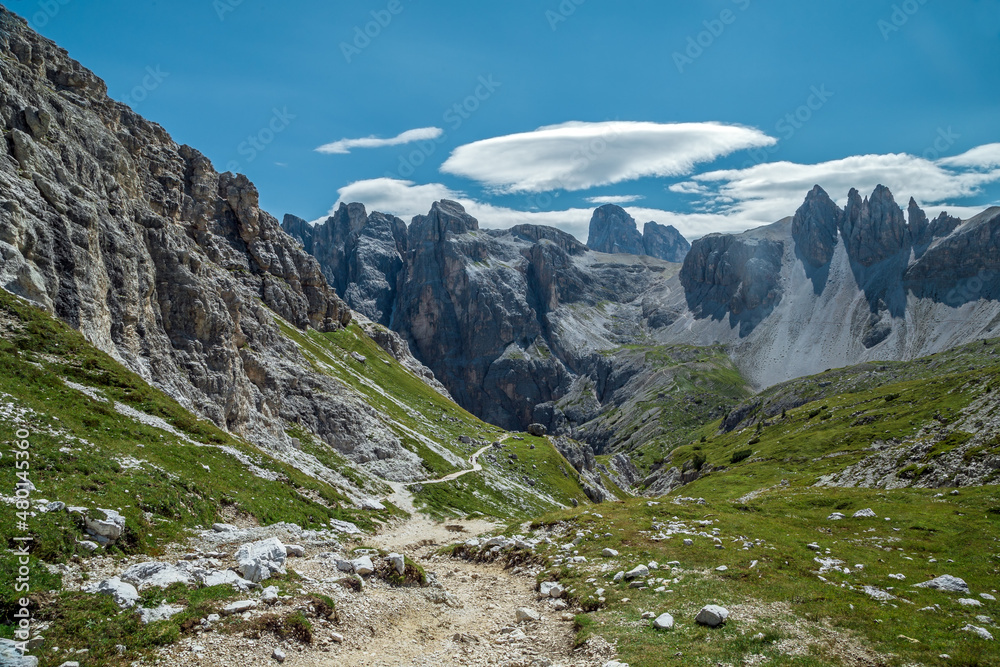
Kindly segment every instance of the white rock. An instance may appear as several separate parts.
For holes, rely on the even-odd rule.
[[[341,560],[336,561],[337,568],[339,571],[350,574],[354,572],[354,568],[351,561]]]
[[[237,526],[229,524],[223,523],[214,523],[211,528],[216,532],[222,533],[225,532],[233,532],[239,530]]]
[[[52,512],[61,511],[67,507],[64,502],[58,501],[54,501],[47,504],[44,509],[45,512]]]
[[[859,510],[853,514],[853,518],[873,518],[877,516],[873,510],[869,508]]]
[[[98,508],[98,511],[105,514],[107,518],[92,517],[88,514],[84,520],[87,531],[94,536],[113,542],[120,538],[125,526],[125,518],[115,511],[107,509]]]
[[[81,540],[76,543],[89,552],[93,552],[100,548],[98,544],[92,541],[88,540]]]
[[[557,598],[561,598],[565,591],[564,587],[557,582],[542,582],[540,585],[540,592],[543,597]]]
[[[369,556],[362,556],[362,557],[352,560],[351,564],[355,573],[362,576],[366,576],[372,574],[374,571],[374,566]]]
[[[625,572],[623,571],[619,571],[614,575],[613,580],[614,583],[618,583],[622,581],[623,580],[625,576]]]
[[[961,630],[964,631],[973,633],[986,640],[993,640],[993,635],[989,631],[984,628],[967,624]]]
[[[37,667],[38,663],[38,658],[34,656],[24,655],[17,649],[17,645],[13,640],[0,638],[0,665],[7,667]]]
[[[616,549],[606,548],[602,550],[601,556],[606,557],[616,557],[620,554]]]
[[[172,564],[153,561],[132,565],[122,575],[122,579],[133,584],[140,590],[152,587],[164,588],[175,583],[180,583],[192,586],[195,582],[190,573]]]
[[[906,579],[905,575],[901,574],[888,574],[887,576],[892,579],[901,581]]]
[[[945,574],[923,583],[915,584],[915,587],[928,588],[949,592],[970,593],[968,586],[965,581],[957,577]]]
[[[527,621],[536,622],[541,620],[541,615],[535,610],[525,607],[519,607],[515,613],[517,622],[522,622]]]
[[[305,554],[305,549],[300,545],[284,545],[286,556],[293,557],[303,557]]]
[[[601,667],[629,667],[628,663],[623,663],[616,660],[611,661],[607,662]]]
[[[640,578],[644,578],[649,576],[649,568],[644,565],[640,565],[625,573],[624,578],[627,580],[631,580]]]
[[[133,585],[123,582],[119,577],[115,577],[102,581],[98,584],[85,589],[86,593],[111,595],[117,604],[123,608],[128,608],[133,606],[139,601],[139,595],[137,590]]]
[[[140,619],[143,624],[147,624],[160,621],[167,620],[173,616],[184,611],[185,607],[173,606],[164,604],[154,608],[143,608],[139,610]]]
[[[242,545],[239,549],[236,556],[238,564],[237,569],[244,578],[255,583],[268,579],[274,572],[283,572],[286,559],[286,554],[284,546],[277,537],[273,537],[268,539]]]
[[[834,512],[827,517],[827,519],[832,521],[835,520],[841,520],[845,518],[845,515],[839,512]]]
[[[711,627],[717,627],[726,622],[729,614],[728,610],[718,605],[707,605],[700,610],[695,619],[697,623]]]
[[[992,595],[988,593],[981,593],[979,594],[981,598],[990,601],[994,601],[996,600],[995,596]]]
[[[245,592],[254,587],[252,583],[240,577],[237,573],[230,570],[210,570],[197,575],[202,585],[207,587],[228,584],[233,586],[241,591]]]
[[[957,603],[963,606],[976,607],[981,607],[982,603],[978,600],[970,598],[958,598]]]
[[[240,614],[255,608],[258,606],[258,602],[254,600],[244,600],[231,603],[222,608],[222,616],[228,616],[236,614]]]
[[[283,663],[286,659],[286,655],[284,651],[280,647],[276,647],[272,653],[272,658],[279,663]]]
[[[652,622],[652,626],[656,629],[672,629],[674,626],[674,619],[670,613],[663,613]]]
[[[693,540],[688,538],[689,539],[684,539],[683,542],[684,546],[692,546],[693,544]]]
[[[362,531],[354,524],[350,522],[334,519],[330,519],[329,523],[333,530],[347,534],[361,534]]]
[[[816,543],[811,543],[806,546],[811,550],[818,551],[822,550],[822,547]]]
[[[385,505],[377,500],[370,498],[364,498],[360,503],[361,509],[371,511],[377,511],[386,510]]]
[[[274,586],[269,586],[262,591],[261,596],[261,601],[267,604],[273,604],[277,602],[279,598],[278,589]]]
[[[330,640],[337,643],[343,643],[344,639],[343,635],[336,633],[331,633],[329,636]]]
[[[728,571],[728,567],[724,565],[723,565],[716,568],[714,569],[718,572],[724,572]]]
[[[403,576],[405,573],[405,559],[403,555],[396,553],[390,553],[387,557],[387,559],[394,568],[399,576]]]

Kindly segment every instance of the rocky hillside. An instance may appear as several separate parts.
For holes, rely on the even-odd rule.
[[[648,295],[661,293],[680,266],[640,253],[635,256],[596,252],[555,228],[521,224],[508,230],[485,230],[454,201],[435,202],[427,216],[417,216],[407,228],[400,219],[377,213],[368,214],[360,204],[343,205],[326,222],[312,227],[288,215],[282,226],[319,259],[330,284],[337,285],[351,307],[398,332],[462,406],[491,423],[519,430],[538,423],[553,433],[585,440],[600,453],[615,448],[631,449],[650,440],[679,442],[685,429],[721,415],[729,404],[746,396],[745,385],[723,353],[659,346],[649,340],[647,329],[655,325],[656,313],[648,310]],[[619,207],[601,207],[594,220],[606,213],[618,221],[604,226],[635,230],[634,221]],[[660,240],[671,238],[668,228]]]
[[[174,143],[165,131],[107,96],[105,84],[56,45],[32,32],[23,20],[1,8],[0,114],[5,142],[0,157],[0,287],[31,302],[83,334],[87,341],[201,418],[318,479],[327,480],[358,504],[385,489],[380,480],[413,482],[465,469],[474,441],[490,442],[498,431],[457,407],[431,372],[412,356],[405,340],[364,316],[353,322],[350,307],[335,294],[346,282],[325,279],[319,264],[258,205],[258,192],[244,176],[216,172],[209,161],[194,149]],[[364,240],[350,252],[391,275],[393,267],[364,252]],[[517,493],[540,495],[524,482]]]

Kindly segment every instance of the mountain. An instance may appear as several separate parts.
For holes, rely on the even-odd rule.
[[[682,262],[690,248],[690,244],[674,227],[661,225],[655,222],[647,222],[640,236],[635,220],[620,206],[608,204],[596,209],[590,223],[587,247],[598,252],[644,255],[672,262]]]
[[[911,359],[1000,333],[1000,284],[996,248],[1000,209],[991,209],[965,223],[944,213],[931,222],[912,199],[908,209],[909,223],[887,188],[880,186],[866,199],[853,189],[842,209],[817,185],[793,217],[739,234],[711,234],[692,243],[680,266],[651,258],[642,246],[664,229],[652,222],[640,237],[633,219],[622,208],[608,204],[595,210],[588,247],[554,228],[524,225],[508,230],[485,230],[455,202],[439,202],[404,231],[403,221],[380,214],[367,215],[360,204],[344,205],[329,220],[303,232],[296,218],[286,216],[285,227],[317,254],[331,283],[341,285],[349,305],[372,315],[399,334],[463,407],[489,422],[515,429],[539,422],[552,432],[588,441],[598,452],[666,448],[684,440],[683,414],[714,418],[751,389],[862,361]],[[700,359],[682,362],[665,375],[661,359]],[[335,250],[327,239],[340,239],[350,229],[350,238]],[[693,391],[678,402],[677,393],[687,386]]]
[[[327,281],[318,262],[258,204],[258,192],[245,176],[218,172],[197,149],[176,144],[164,129],[108,97],[105,83],[8,11],[1,9],[0,110],[5,139],[0,167],[0,286],[79,331],[91,345],[200,418],[271,457],[333,487],[357,505],[388,490],[385,481],[407,482],[434,478],[467,468],[473,442],[495,438],[498,431],[459,408],[398,335],[352,311],[336,292],[350,280],[371,299],[367,312],[377,321],[379,305],[387,303],[387,278],[400,266],[378,252],[398,234],[402,224],[376,215],[364,226],[369,234],[346,245],[359,221],[351,210],[310,248],[323,258],[322,248],[354,258],[355,266]],[[538,498],[544,485],[537,477],[508,484],[508,493]],[[378,279],[369,284],[357,271],[359,266]],[[564,496],[548,494],[542,503],[565,502]]]

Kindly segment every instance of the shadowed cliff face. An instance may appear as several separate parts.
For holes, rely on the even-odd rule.
[[[104,83],[51,42],[33,33],[22,20],[0,8],[0,120],[5,130],[0,156],[0,286],[40,305],[74,327],[102,349],[203,416],[261,446],[284,452],[291,444],[283,429],[291,421],[359,462],[383,458],[415,459],[381,423],[378,413],[334,379],[317,373],[275,322],[278,315],[298,330],[338,331],[351,321],[351,311],[327,283],[316,260],[280,229],[278,222],[258,205],[258,192],[245,177],[219,173],[195,149],[175,144],[163,129],[107,97]],[[392,267],[367,258],[361,238],[351,256],[391,273]],[[393,221],[382,218],[378,230],[393,230]]]
[[[649,222],[644,226],[643,233],[639,233],[635,220],[620,206],[609,204],[595,210],[590,223],[587,247],[595,251],[613,254],[619,253],[637,255],[645,255],[672,262],[682,262],[691,246],[688,242],[674,227],[661,225],[655,222]]]

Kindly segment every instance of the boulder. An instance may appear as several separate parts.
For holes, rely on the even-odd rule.
[[[88,533],[97,538],[98,542],[104,540],[108,543],[112,543],[121,537],[125,527],[125,518],[115,511],[111,510],[98,508],[98,512],[104,513],[105,519],[98,516],[92,516],[88,513],[85,517],[84,521]]]
[[[238,564],[237,569],[244,578],[255,583],[268,579],[274,573],[284,571],[284,564],[286,560],[286,553],[284,545],[275,537],[242,545],[239,549],[236,556]]]
[[[297,545],[284,545],[286,556],[303,557],[305,554],[305,550],[303,546]]]
[[[877,516],[873,510],[869,508],[859,510],[853,514],[853,518],[873,518]]]
[[[279,647],[276,647],[272,653],[272,658],[279,663],[283,663],[286,659],[286,652]]]
[[[557,598],[561,598],[565,591],[564,587],[558,582],[542,582],[540,585],[540,594],[544,597]]]
[[[123,580],[133,584],[140,590],[153,587],[164,588],[175,583],[180,583],[192,586],[195,582],[191,574],[187,571],[169,563],[150,561],[131,566],[121,575]]]
[[[256,587],[254,583],[242,578],[235,572],[231,570],[209,570],[209,571],[199,574],[198,577],[202,585],[208,587],[229,584],[244,592]]]
[[[717,627],[725,623],[729,614],[728,610],[720,606],[714,605],[706,605],[700,610],[695,619],[697,623],[711,627]]]
[[[835,520],[841,520],[845,518],[845,515],[839,512],[835,512],[830,514],[827,518],[827,519],[832,521]]]
[[[528,424],[527,431],[530,435],[541,437],[546,435],[548,431],[544,425],[537,423]]]
[[[117,604],[123,608],[129,608],[134,606],[139,600],[139,595],[137,589],[131,584],[124,582],[119,577],[114,577],[105,580],[94,586],[89,587],[84,590],[88,593],[97,594],[111,595]]]
[[[386,509],[384,504],[377,500],[370,498],[366,498],[360,501],[360,508],[364,510],[373,511],[380,511]]]
[[[34,656],[24,655],[17,649],[17,644],[12,640],[4,638],[0,638],[0,665],[4,665],[4,667],[37,667],[38,663],[38,658]]]
[[[364,576],[371,575],[374,571],[374,566],[370,557],[368,556],[364,556],[350,561],[354,572],[359,575]]]
[[[625,573],[624,578],[627,580],[631,580],[640,578],[644,578],[649,576],[649,568],[645,565],[640,565]]]
[[[968,586],[965,581],[957,577],[946,574],[922,583],[915,584],[915,587],[926,588],[948,592],[966,593],[970,592]]]
[[[674,626],[674,619],[670,613],[663,613],[654,619],[651,626],[656,629],[672,629]]]
[[[604,548],[601,553],[602,557],[616,557],[620,554],[617,550],[609,548]]]
[[[403,555],[396,553],[390,553],[387,557],[387,559],[401,577],[405,574],[405,559]]]

